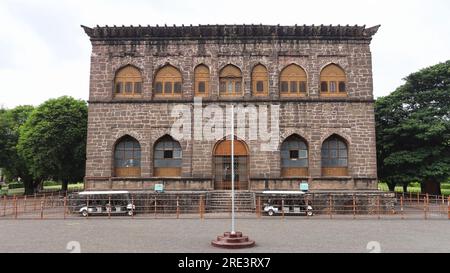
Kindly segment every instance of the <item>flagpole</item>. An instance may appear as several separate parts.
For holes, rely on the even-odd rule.
[[[234,166],[234,105],[232,105],[231,108],[231,169],[232,199],[232,221],[231,234],[235,235],[235,188],[234,184],[235,180]]]
[[[217,236],[217,238],[210,243],[216,247],[234,249],[254,247],[255,245],[255,240],[250,240],[248,236],[243,236],[242,232],[236,232],[235,227],[235,189],[234,184],[235,180],[234,165],[234,105],[231,105],[231,158],[231,180],[232,192],[231,190],[232,198],[232,223],[231,232],[226,232],[221,236]]]

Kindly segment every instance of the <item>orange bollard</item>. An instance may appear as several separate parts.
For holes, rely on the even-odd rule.
[[[86,218],[87,220],[89,217],[89,195],[87,195],[87,203],[86,201],[87,213],[88,211]]]
[[[6,212],[8,199],[6,195],[4,197],[3,215],[4,216],[6,216]]]
[[[155,195],[154,200],[154,218],[158,217],[157,216],[157,199]]]
[[[13,209],[14,207],[14,218],[17,219],[18,209],[17,198],[18,197],[14,196],[14,201],[13,205],[14,203]]]
[[[204,218],[203,213],[203,207],[202,209],[203,205],[203,196],[200,196],[199,209],[200,219],[204,219],[203,216]]]
[[[66,219],[67,203],[67,199],[68,198],[64,197],[64,214],[63,219]]]
[[[377,199],[377,211],[378,219],[382,219],[381,218],[380,212],[381,214],[380,207],[380,196],[378,196]]]
[[[403,197],[401,197],[400,200],[400,207],[401,217],[402,221],[404,218],[404,214],[403,211],[404,213],[403,200],[404,202]]]
[[[353,219],[356,219],[356,204],[355,195],[353,195]]]
[[[450,195],[448,198],[448,204],[447,202],[448,210],[448,218],[450,221]]]
[[[307,196],[305,197],[305,201],[306,209],[305,207],[306,211],[307,219],[310,219],[310,216],[308,214],[309,200]]]
[[[424,204],[423,208],[424,212],[424,219],[427,220],[427,208],[426,197],[424,197]]]
[[[108,196],[108,219],[111,219],[111,211],[112,209],[111,196]]]
[[[23,201],[24,201],[23,212],[26,213],[27,203],[27,197],[25,194]]]
[[[255,209],[256,217],[259,218],[260,218],[260,199],[259,196],[256,202],[256,206]]]
[[[132,206],[131,207],[132,215],[132,219],[134,219],[135,210],[134,207],[134,198],[132,195],[131,202]]]
[[[206,210],[206,198],[205,198],[202,203],[202,209],[204,218],[205,218]]]
[[[44,202],[42,199],[41,203],[40,218],[41,219],[45,218],[44,217]]]
[[[179,209],[179,196],[177,196],[176,207],[176,218],[179,219],[180,210]]]
[[[329,199],[329,214],[331,220],[332,218],[332,197],[330,194]]]
[[[258,197],[259,209],[259,218],[261,218],[263,213],[262,203],[261,196]]]

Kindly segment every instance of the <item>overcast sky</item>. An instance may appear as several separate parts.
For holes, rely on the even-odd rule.
[[[401,80],[413,71],[450,59],[450,0],[323,0],[319,1],[303,0],[263,0],[255,1],[233,0],[218,1],[208,0],[189,1],[173,0],[110,0],[68,1],[58,0],[0,0],[0,106],[9,108],[24,104],[38,105],[47,99],[67,95],[82,99],[88,99],[89,78],[90,42],[80,26],[111,25],[211,24],[273,24],[288,25],[317,24],[365,25],[368,27],[379,24],[383,25],[372,41],[374,83],[375,97],[387,95],[404,82]]]

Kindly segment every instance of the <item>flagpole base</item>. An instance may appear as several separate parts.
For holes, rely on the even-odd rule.
[[[233,234],[230,232],[225,232],[223,236],[217,236],[217,239],[212,241],[211,244],[215,247],[229,249],[235,249],[250,248],[255,246],[255,241],[251,240],[250,240],[248,236],[243,236],[242,232],[236,232]]]

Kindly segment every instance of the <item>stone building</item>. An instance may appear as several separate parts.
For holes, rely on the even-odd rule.
[[[202,25],[198,26],[175,26],[83,27],[92,44],[86,173],[85,182],[86,189],[110,189],[153,190],[156,184],[164,184],[165,190],[230,190],[230,148],[229,131],[209,137],[202,137],[207,119],[198,125],[195,121],[209,115],[211,106],[222,108],[232,105],[237,109],[251,109],[243,116],[236,112],[236,123],[248,129],[242,136],[236,128],[235,143],[237,189],[258,191],[266,189],[277,190],[299,189],[300,182],[307,181],[311,190],[376,190],[377,184],[373,88],[370,42],[379,27],[349,26]],[[190,138],[180,138],[173,134],[173,127],[179,117],[173,111],[181,106],[190,111],[192,125],[182,127],[192,133]],[[276,140],[271,149],[263,148],[261,139],[268,136]],[[255,129],[260,133],[256,138],[249,137]],[[265,116],[269,117],[266,124],[260,125]],[[202,98],[196,109],[196,98]]]

